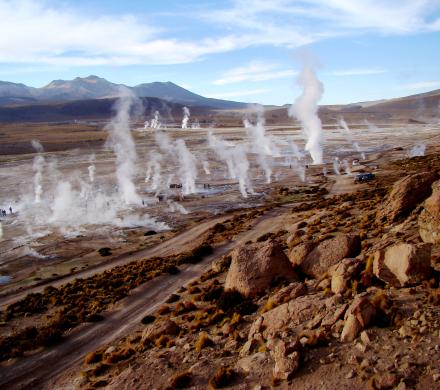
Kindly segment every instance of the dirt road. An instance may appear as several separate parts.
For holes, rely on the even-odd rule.
[[[243,243],[256,236],[272,231],[273,225],[270,220],[279,221],[281,215],[288,211],[284,208],[278,208],[269,212],[255,221],[252,229],[241,233],[233,242],[229,242],[216,248],[213,254],[197,264],[183,266],[179,274],[162,276],[152,280],[136,289],[126,298],[122,300],[104,315],[105,320],[98,323],[80,325],[68,334],[63,342],[55,346],[21,359],[8,366],[5,362],[0,368],[0,388],[27,389],[32,388],[57,388],[54,382],[58,376],[68,370],[79,366],[87,353],[118,339],[139,327],[139,323],[142,317],[154,311],[170,294],[200,275],[210,267],[211,262],[227,253],[237,245]],[[183,242],[191,237],[196,238],[196,233],[203,232],[207,225],[218,222],[215,220],[206,225],[201,224],[194,230],[183,237],[175,237],[174,242]],[[172,250],[172,245],[169,243],[160,250]],[[131,257],[130,262],[141,255],[137,254]]]
[[[200,223],[189,229],[153,247],[142,250],[132,254],[124,254],[108,261],[82,271],[67,275],[55,280],[48,281],[22,291],[13,291],[0,297],[0,308],[1,308],[21,298],[30,293],[34,293],[42,291],[46,286],[50,285],[56,287],[78,278],[84,278],[101,273],[116,266],[126,264],[130,262],[144,259],[156,256],[166,256],[172,254],[178,249],[178,252],[183,252],[188,245],[191,244],[204,233],[216,224],[222,222],[232,216],[228,214],[213,218]]]

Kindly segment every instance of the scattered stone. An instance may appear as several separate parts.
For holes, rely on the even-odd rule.
[[[352,258],[348,258],[341,261],[341,262],[333,266],[329,269],[329,273],[331,276],[331,289],[333,293],[337,294],[345,292],[348,287],[348,283],[361,271],[362,261],[359,259]]]
[[[264,352],[258,352],[250,356],[246,356],[237,361],[237,367],[247,373],[252,372],[259,372],[264,369],[264,368],[268,363],[268,354]]]
[[[374,254],[373,267],[373,271],[376,277],[393,286],[400,287],[417,284],[428,278],[431,273],[431,244],[414,244],[400,243],[378,251]]]
[[[274,306],[280,305],[307,293],[307,289],[304,283],[298,282],[294,282],[283,288],[270,297],[269,300]]]
[[[180,328],[174,321],[170,320],[166,320],[159,323],[155,323],[148,326],[143,332],[141,341],[142,343],[148,340],[153,341],[162,335],[176,335],[180,333]]]
[[[232,259],[225,283],[225,290],[236,290],[245,296],[253,296],[266,290],[276,278],[283,278],[290,281],[297,280],[297,277],[287,257],[280,246],[273,242],[265,242],[261,243],[257,243],[241,246],[235,249],[232,253]]]
[[[366,331],[362,331],[360,335],[360,337],[364,345],[367,345],[371,343],[371,340],[367,332]]]
[[[412,332],[411,328],[406,325],[404,325],[399,328],[399,335],[402,337],[408,337],[412,336]]]
[[[352,369],[353,370],[351,370],[346,374],[345,379],[351,379],[355,377],[356,375],[356,371]]]
[[[376,310],[367,297],[359,295],[355,297],[355,298],[347,311],[345,315],[345,321],[341,336],[341,342],[350,342],[354,340],[362,330],[366,328],[371,322],[373,318],[376,314]]]
[[[301,344],[297,339],[295,342],[288,344],[281,340],[277,340],[274,348],[271,352],[273,358],[275,362],[273,370],[273,378],[276,380],[287,380],[291,379],[294,373],[298,370],[300,362],[300,352]]]
[[[423,172],[408,176],[407,176],[396,182],[377,214],[376,221],[380,223],[386,220],[393,222],[411,212],[414,208],[431,194],[431,185],[438,177],[437,172]]]
[[[227,270],[230,265],[231,261],[231,258],[228,256],[224,256],[220,258],[213,261],[211,265],[211,268],[213,272],[218,273]]]
[[[390,373],[384,373],[384,374],[377,376],[374,381],[375,387],[377,389],[393,389],[397,385],[399,381],[398,377],[394,374]]]

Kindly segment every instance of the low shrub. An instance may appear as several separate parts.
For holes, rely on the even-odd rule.
[[[156,318],[154,315],[148,315],[144,316],[141,320],[141,323],[145,325],[149,324],[154,322]]]
[[[214,344],[212,340],[208,335],[207,333],[203,332],[201,332],[195,344],[195,348],[196,352],[201,352],[201,350],[209,346],[213,346]]]
[[[89,352],[84,359],[85,364],[92,364],[100,362],[102,360],[103,354],[101,353],[93,352]]]
[[[183,371],[185,372],[176,373],[169,381],[169,389],[181,389],[190,386],[192,381],[192,375],[190,371]]]
[[[112,255],[111,248],[105,247],[101,248],[98,251],[101,256],[103,256],[103,257]]]
[[[234,370],[228,367],[220,367],[215,373],[211,379],[210,379],[208,384],[210,389],[216,389],[228,386],[229,385],[233,382],[236,376],[236,374]]]

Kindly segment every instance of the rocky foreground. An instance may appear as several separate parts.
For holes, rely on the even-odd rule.
[[[440,389],[440,295],[438,266],[440,242],[440,187],[438,157],[427,158],[407,160],[400,167],[409,174],[398,180],[383,178],[374,187],[351,194],[329,197],[324,201],[293,206],[290,212],[302,217],[289,231],[273,232],[236,248],[228,255],[214,262],[210,270],[172,295],[155,313],[144,318],[145,328],[113,345],[107,345],[86,356],[82,373],[65,379],[79,387],[138,388],[228,388],[256,389],[269,388],[322,389],[344,388],[399,389]]]
[[[289,205],[286,209],[297,221],[288,230],[274,231],[237,247],[228,254],[213,262],[210,270],[169,296],[165,303],[143,318],[138,331],[110,345],[105,345],[85,357],[82,370],[68,373],[47,387],[56,388],[179,389],[231,388],[250,389],[276,388],[309,389],[429,389],[440,388],[440,275],[439,271],[440,239],[440,157],[432,156],[405,160],[393,165],[371,186],[361,186],[357,192],[334,196],[319,197],[315,200]],[[169,258],[167,272],[178,272],[178,266],[189,259]],[[216,224],[212,233],[227,232],[230,227],[225,224]],[[252,229],[250,225],[238,224],[242,229]]]

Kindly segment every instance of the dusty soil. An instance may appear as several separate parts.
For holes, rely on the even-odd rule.
[[[368,208],[360,204],[338,209],[346,200],[343,195],[375,188],[387,188],[409,170],[423,170],[423,158],[412,168],[395,162],[407,157],[408,150],[417,142],[424,141],[431,156],[438,152],[439,127],[421,124],[410,127],[387,125],[374,134],[354,130],[356,139],[366,151],[367,159],[362,166],[351,167],[353,171],[375,171],[376,181],[372,184],[355,184],[351,175],[335,175],[332,171],[332,161],[336,155],[352,159],[359,156],[348,143],[342,152],[339,146],[345,142],[340,133],[328,128],[326,146],[328,163],[322,166],[309,166],[305,182],[287,165],[280,162],[274,165],[274,183],[266,184],[253,160],[251,172],[257,194],[243,201],[237,189],[237,183],[225,180],[222,174],[209,178],[201,174],[198,185],[210,182],[213,191],[190,196],[180,202],[190,214],[171,213],[160,202],[148,207],[148,214],[168,224],[172,228],[150,236],[143,236],[149,227],[124,228],[110,227],[103,232],[90,225],[78,235],[70,236],[50,227],[47,234],[28,238],[25,227],[14,223],[14,216],[2,219],[4,238],[0,243],[0,275],[9,275],[14,279],[0,288],[0,305],[2,309],[32,293],[42,293],[47,286],[59,287],[137,261],[187,252],[203,241],[215,225],[255,209],[261,212],[235,230],[220,235],[213,242],[213,253],[196,264],[179,266],[180,272],[174,275],[162,274],[130,291],[129,295],[107,307],[100,322],[82,324],[64,332],[62,341],[50,347],[37,349],[0,363],[0,385],[6,388],[71,388],[103,385],[112,388],[159,388],[167,385],[170,377],[181,371],[191,369],[194,388],[205,388],[217,367],[228,365],[238,372],[231,387],[248,388],[258,384],[271,387],[272,357],[263,347],[261,351],[268,363],[249,375],[235,368],[249,328],[273,291],[269,291],[254,302],[259,307],[255,313],[243,315],[233,327],[232,335],[221,334],[220,323],[187,332],[167,345],[141,348],[138,339],[144,328],[140,320],[150,313],[160,318],[157,312],[170,295],[195,282],[202,290],[216,278],[221,285],[224,281],[226,269],[209,279],[210,264],[226,255],[237,245],[258,241],[267,233],[283,244],[298,221],[306,221],[311,226],[305,237],[316,237],[334,233],[330,228],[341,210],[351,214],[349,221],[338,221],[337,232],[366,231],[365,250],[372,246],[384,231],[372,231],[356,225]],[[427,333],[401,337],[396,326],[369,330],[372,342],[365,347],[360,341],[347,345],[332,339],[325,346],[307,349],[304,363],[291,381],[279,383],[280,388],[318,389],[323,388],[367,388],[367,384],[393,370],[398,380],[416,388],[438,388],[434,379],[440,368],[429,356],[439,352],[437,307],[425,305],[426,287],[414,290],[386,291],[405,314],[404,321],[410,321],[415,312],[422,310],[428,320]],[[114,180],[112,155],[102,147],[105,137],[101,124],[64,125],[51,125],[29,125],[32,138],[39,138],[46,149],[45,159],[55,158],[60,161],[60,170],[67,175],[78,170],[85,173],[92,151],[96,157],[97,175],[109,182]],[[32,179],[32,153],[1,157],[0,177],[5,185],[0,188],[0,198],[3,202],[16,198]],[[112,364],[102,376],[94,371],[99,365],[83,365],[84,357],[95,350],[106,350],[110,345],[120,350],[129,346],[134,352],[128,359]],[[14,334],[29,325],[42,325],[53,312],[26,315],[1,325],[1,335]],[[16,124],[1,127],[0,148],[10,148],[13,143],[27,145],[30,135],[19,132]],[[206,153],[206,130],[187,132],[169,131],[173,138],[183,137],[194,152]],[[299,128],[274,126],[267,131],[276,138],[292,137],[301,145]],[[139,156],[146,156],[154,145],[150,134],[135,133]],[[198,352],[193,347],[202,329],[215,341],[215,345]],[[245,137],[244,129],[224,128],[213,131],[234,142]],[[210,305],[194,298],[187,289],[179,293],[181,301],[190,300],[196,303],[195,316]],[[326,299],[329,292],[316,286],[315,281],[307,281],[310,293]],[[101,257],[97,249],[110,246],[113,255]],[[189,319],[175,314],[183,327],[188,328]],[[213,171],[221,170],[219,163],[210,157]],[[36,249],[43,259],[26,252],[25,248]],[[323,200],[331,202],[324,209],[318,205]],[[24,145],[20,152],[31,152]],[[386,343],[391,349],[381,347]]]

